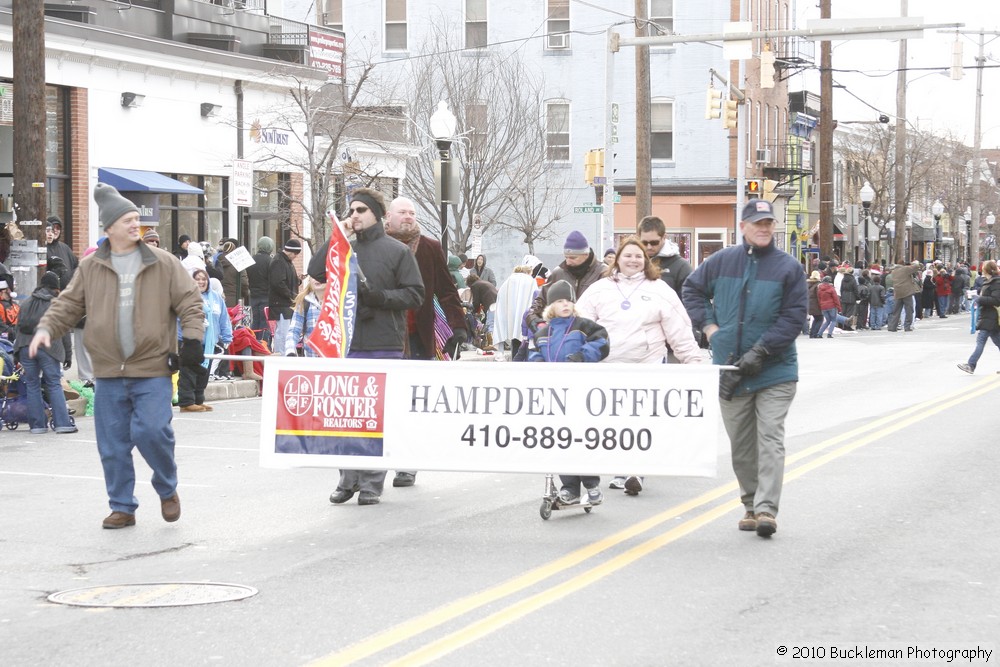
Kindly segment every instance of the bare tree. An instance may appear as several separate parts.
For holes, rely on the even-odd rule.
[[[407,161],[407,185],[417,205],[427,213],[426,230],[440,237],[439,209],[436,204],[434,162],[437,155],[433,140],[423,128],[429,127],[429,118],[440,100],[448,102],[457,119],[457,140],[453,142],[452,159],[460,165],[459,196],[449,209],[449,250],[456,255],[469,249],[474,220],[480,216],[484,232],[503,226],[521,232],[529,244],[546,237],[560,214],[551,212],[551,198],[559,188],[547,183],[545,129],[545,112],[540,75],[529,71],[517,50],[506,52],[493,48],[472,54],[458,48],[446,23],[441,24],[411,61],[410,70],[401,76],[396,90],[408,91],[414,142],[425,148]]]
[[[359,105],[360,95],[371,96],[373,63],[367,62],[346,69],[354,73],[351,79],[342,83],[325,82],[292,76],[287,105],[271,110],[272,114],[267,127],[251,128],[251,133],[279,129],[287,133],[296,144],[296,150],[268,151],[258,161],[258,166],[277,171],[285,170],[307,174],[308,186],[300,195],[278,184],[257,182],[258,189],[277,196],[276,212],[289,221],[292,234],[309,242],[321,243],[328,235],[328,210],[343,206],[343,201],[337,201],[337,192],[343,198],[345,179],[355,181],[355,185],[369,185],[380,174],[368,172],[358,161],[346,161],[340,156],[347,141],[364,141],[377,142],[389,140],[384,108]],[[295,208],[301,210],[303,223],[308,222],[308,230],[290,214]],[[396,126],[403,128],[402,118],[396,118]],[[397,133],[401,139],[403,132],[400,128]]]
[[[530,254],[535,254],[535,243],[541,241],[551,241],[561,234],[559,227],[570,204],[571,192],[565,178],[556,176],[554,172],[546,173],[545,162],[540,162],[533,166],[533,171],[511,179],[510,185],[504,190],[505,201],[508,206],[506,215],[495,219],[493,225],[502,233],[507,232],[521,237]]]

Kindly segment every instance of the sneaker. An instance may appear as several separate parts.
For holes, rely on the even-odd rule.
[[[590,505],[594,506],[599,505],[603,502],[604,497],[602,492],[598,486],[593,488],[587,489],[587,499]]]
[[[102,525],[104,529],[117,529],[135,525],[135,515],[133,514],[117,511],[113,511],[109,516],[104,519]]]
[[[56,427],[54,431],[58,434],[72,434],[78,432],[78,428],[74,426],[68,426],[64,427]]]
[[[30,433],[36,435],[45,434],[49,431],[47,427],[42,427],[44,428],[32,428],[30,429]]]
[[[573,494],[571,490],[564,488],[559,491],[558,498],[561,503],[566,504],[574,504],[579,503],[580,499],[578,495]]]
[[[746,511],[744,516],[738,523],[738,527],[740,531],[756,531],[758,524],[757,518],[753,511]]]
[[[394,477],[392,484],[393,487],[409,487],[415,485],[415,473],[403,472],[397,472]]]
[[[181,512],[178,493],[174,493],[169,498],[161,498],[161,514],[164,520],[168,522],[174,522],[179,519]]]
[[[769,537],[775,533],[777,529],[777,526],[775,518],[772,514],[765,512],[757,513],[757,521],[756,532],[759,537]]]
[[[957,366],[959,369],[969,374],[973,374],[975,369],[967,363],[957,364]]]
[[[612,481],[608,484],[610,489],[616,489],[620,490],[625,488],[625,483],[626,479],[623,475],[619,477],[614,477]]]
[[[634,496],[639,494],[643,488],[643,481],[641,477],[635,476],[629,476],[626,480],[624,486],[626,494]]]

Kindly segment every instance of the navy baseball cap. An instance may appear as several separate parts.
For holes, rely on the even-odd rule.
[[[765,199],[758,199],[751,199],[744,207],[741,214],[741,221],[753,223],[764,220],[776,220],[771,203]]]

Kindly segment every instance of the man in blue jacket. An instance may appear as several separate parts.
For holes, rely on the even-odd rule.
[[[738,524],[740,530],[756,531],[759,536],[770,537],[775,531],[784,470],[784,421],[795,394],[798,372],[795,341],[802,330],[807,312],[807,289],[804,271],[795,259],[775,246],[774,237],[776,222],[770,201],[753,198],[742,210],[740,226],[744,243],[715,252],[690,275],[683,286],[683,301],[694,325],[702,329],[711,346],[714,364],[735,365],[739,370],[720,373],[720,402],[722,417],[731,442],[732,462],[746,512]]]

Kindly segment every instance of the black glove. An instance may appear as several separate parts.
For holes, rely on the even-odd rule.
[[[739,385],[742,377],[738,371],[720,371],[719,384],[719,398],[728,401],[732,399]]]
[[[205,359],[203,345],[202,341],[187,338],[183,338],[180,348],[179,356],[180,366],[190,368],[201,368]]]
[[[567,355],[565,360],[568,362],[574,362],[576,363],[585,362],[585,359],[583,353],[578,351]]]
[[[72,367],[72,362],[71,358],[68,358],[64,361],[62,366],[63,370],[68,370]]]
[[[443,351],[447,353],[453,358],[460,349],[462,345],[468,341],[468,333],[464,328],[454,329],[452,336],[445,343]]]
[[[386,296],[383,290],[371,289],[368,285],[367,281],[361,281],[359,291],[359,300],[361,304],[373,308],[380,308],[384,306],[386,302]]]
[[[739,373],[746,377],[751,377],[756,375],[761,371],[764,361],[769,353],[763,345],[758,343],[745,353],[733,364],[739,368]]]

